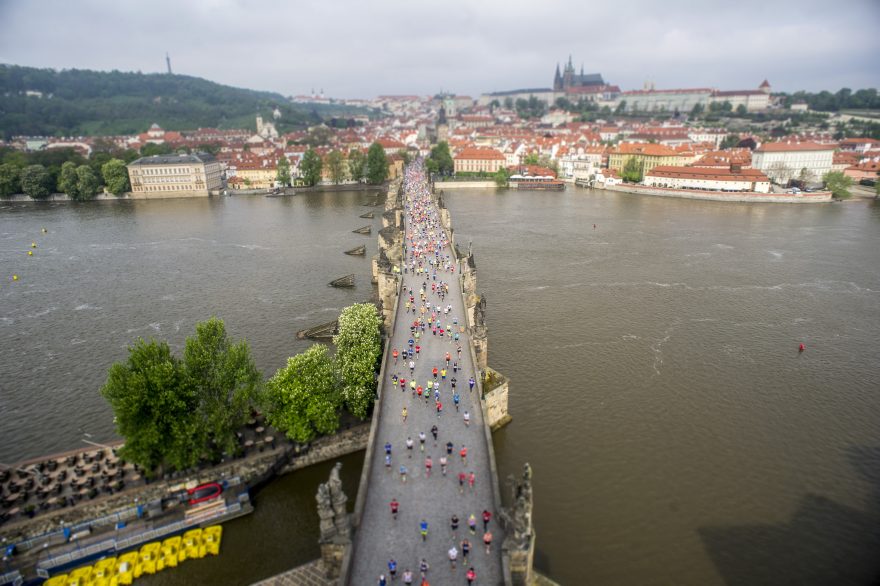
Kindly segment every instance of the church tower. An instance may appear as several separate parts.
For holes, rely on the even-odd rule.
[[[557,63],[554,79],[553,87],[554,91],[562,91],[562,79],[560,71],[559,63]]]

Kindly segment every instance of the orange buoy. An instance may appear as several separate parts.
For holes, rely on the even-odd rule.
[[[799,352],[804,352],[805,350],[805,344],[801,343],[799,346]]]

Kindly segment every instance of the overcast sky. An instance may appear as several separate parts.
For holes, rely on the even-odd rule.
[[[658,88],[709,87],[720,89],[753,89],[766,77],[777,91],[878,87],[880,83],[880,0],[623,0],[600,2],[585,0],[303,0],[0,0],[0,62],[40,67],[157,72],[165,70],[165,51],[170,53],[174,71],[230,85],[297,95],[323,88],[327,96],[369,98],[381,94],[431,94],[441,90],[474,96],[487,91],[551,86],[555,65],[571,56],[577,69],[598,73],[623,89],[640,89],[648,79]]]

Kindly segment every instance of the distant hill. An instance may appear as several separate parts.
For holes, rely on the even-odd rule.
[[[167,129],[182,130],[203,127],[255,129],[255,117],[258,112],[268,119],[276,106],[282,114],[276,125],[281,133],[334,117],[365,113],[364,109],[336,106],[294,106],[283,96],[277,93],[236,88],[185,75],[153,74],[114,71],[66,70],[60,71],[0,64],[0,132],[7,138],[17,135],[45,135],[50,136],[131,134],[144,131],[154,122]]]

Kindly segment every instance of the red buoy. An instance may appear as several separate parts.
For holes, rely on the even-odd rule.
[[[805,350],[805,344],[801,343],[799,346],[799,352],[804,352]]]

